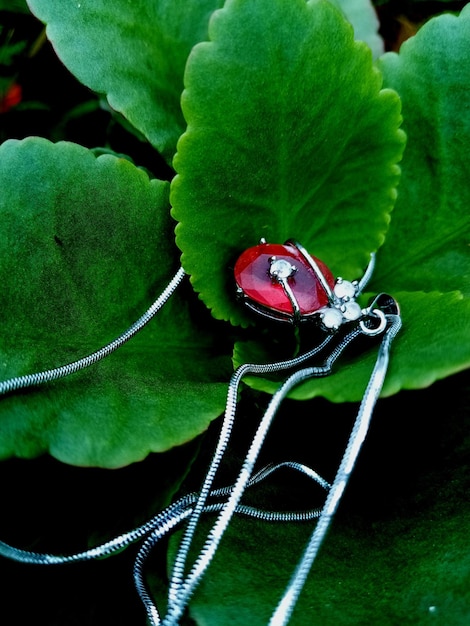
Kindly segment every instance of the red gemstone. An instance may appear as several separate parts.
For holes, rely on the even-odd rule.
[[[309,315],[329,304],[328,296],[317,275],[300,250],[292,244],[274,244],[262,243],[246,250],[238,259],[235,265],[234,272],[237,285],[243,291],[244,295],[256,305],[289,316],[293,315],[293,307],[282,285],[270,273],[273,256],[276,260],[285,260],[295,267],[295,271],[287,279],[289,285],[299,306],[301,316]],[[331,272],[324,263],[313,256],[312,258],[318,266],[330,288],[333,289],[335,281]]]

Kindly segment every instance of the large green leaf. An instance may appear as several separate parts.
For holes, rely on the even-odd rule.
[[[403,162],[399,194],[386,244],[380,253],[374,284],[392,290],[399,289],[449,292],[458,289],[466,296],[470,296],[470,253],[468,245],[470,234],[470,188],[468,174],[468,165],[470,158],[470,5],[459,16],[443,15],[429,21],[416,35],[402,46],[399,54],[388,53],[379,61],[385,83],[398,91],[403,103],[404,123],[409,139]],[[444,319],[453,313],[449,306],[443,313]]]
[[[392,363],[383,392],[385,396],[402,389],[423,387],[470,366],[470,257],[468,243],[470,236],[470,188],[468,184],[468,164],[470,157],[470,50],[468,46],[470,35],[470,6],[459,17],[446,15],[433,19],[402,47],[399,55],[392,53],[386,54],[380,61],[387,85],[397,90],[403,102],[404,128],[409,138],[404,156],[398,196],[387,238],[377,257],[377,267],[370,287],[378,292],[385,291],[394,295],[401,305],[404,327],[394,345]],[[370,353],[366,358],[346,364],[332,377],[307,383],[293,393],[293,397],[306,398],[321,394],[335,401],[359,400],[373,365],[374,354]],[[239,345],[236,354],[236,363],[263,359],[262,354],[253,346]],[[273,392],[274,384],[252,379],[250,383],[258,388]]]
[[[439,524],[419,516],[373,524],[366,530],[359,520],[345,521],[332,531],[290,622],[291,626],[310,626],[315,623],[325,626],[356,626],[360,624],[421,626],[435,624],[450,626],[466,626],[470,613],[470,597],[468,590],[470,562],[468,558],[466,524],[470,511],[463,501],[464,509],[445,519],[441,510],[431,510],[429,515],[439,515]],[[210,579],[193,601],[191,615],[199,626],[216,626],[227,623],[237,626],[265,626],[282,594],[302,549],[306,544],[313,525],[282,527],[235,519],[210,574]]]
[[[182,106],[189,127],[179,142],[174,164],[178,174],[172,181],[171,200],[177,225],[177,243],[183,252],[182,262],[200,296],[216,317],[239,324],[247,321],[235,298],[230,269],[239,253],[263,237],[272,242],[281,242],[290,237],[296,238],[343,276],[359,274],[371,253],[383,243],[396,193],[399,172],[397,164],[404,146],[404,136],[400,129],[400,102],[393,90],[381,90],[381,74],[373,67],[370,49],[363,43],[354,41],[352,28],[339,11],[328,2],[296,0],[260,0],[255,3],[244,0],[229,0],[223,9],[213,14],[209,28],[210,41],[195,46],[188,60]]]
[[[384,52],[384,43],[382,38],[379,34],[379,22],[376,11],[372,2],[368,0],[330,0],[337,6],[341,8],[348,20],[352,25],[354,29],[355,38],[368,44],[372,51],[374,57],[377,57]]]
[[[184,65],[192,46],[206,37],[208,19],[211,13],[223,4],[222,0],[137,0],[114,0],[111,4],[106,0],[80,0],[73,2],[58,0],[27,0],[32,12],[47,25],[47,35],[63,63],[82,83],[98,93],[105,94],[111,107],[123,115],[169,160],[173,157],[177,140],[185,126],[179,103],[183,82]]]
[[[470,450],[468,377],[457,376],[435,385],[432,390],[408,392],[380,402],[362,454],[335,520],[311,572],[290,622],[291,626],[357,626],[361,624],[421,626],[465,626],[470,616],[470,559],[468,549],[468,459]],[[218,552],[191,603],[190,614],[199,626],[215,626],[221,624],[264,626],[276,605],[315,524],[272,524],[234,518]],[[289,403],[277,418],[267,443],[263,461],[294,459],[306,463],[330,479],[356,408],[348,405],[334,406],[320,399],[309,403]],[[269,509],[299,510],[321,505],[322,491],[293,472],[285,470],[245,494],[246,503]],[[446,400],[445,417],[434,409],[444,396]],[[236,455],[240,456],[241,445],[237,440]],[[204,523],[205,533],[213,519]],[[227,466],[232,473],[235,459]]]
[[[207,26],[211,13],[223,5],[223,0],[143,0],[133,2],[114,0],[111,8],[106,0],[67,2],[60,0],[28,0],[29,7],[39,19],[47,24],[47,34],[61,60],[80,81],[98,93],[105,94],[112,108],[121,113],[170,161],[175,151],[177,139],[185,127],[180,105],[180,97],[183,86],[183,75],[187,57],[193,45],[207,38]],[[367,0],[335,0],[355,27],[356,37],[365,40],[377,55],[381,45],[371,3]]]
[[[4,10],[8,11],[17,12],[28,13],[29,11],[26,0],[0,0],[0,10]]]
[[[382,394],[387,397],[403,389],[411,389],[429,386],[437,380],[464,369],[469,366],[470,302],[459,292],[451,292],[444,294],[437,292],[397,292],[393,294],[400,303],[403,327],[392,347],[392,356]],[[355,402],[361,399],[374,366],[379,338],[369,338],[362,345],[364,352],[360,357],[352,351],[348,358],[348,352],[337,366],[334,374],[324,378],[311,379],[291,391],[290,397],[304,400],[321,395],[335,402]],[[269,336],[263,349],[259,341],[241,342],[236,344],[234,356],[235,365],[248,362],[256,363],[271,362],[280,358],[269,344]],[[279,385],[278,379],[272,380],[256,377],[246,377],[245,381],[252,387],[272,394]],[[443,319],[443,311],[453,311]],[[307,365],[322,363],[313,361]]]
[[[151,179],[127,160],[105,155],[96,158],[90,151],[71,143],[52,144],[36,137],[19,142],[10,140],[0,147],[0,210],[2,226],[0,237],[0,280],[2,287],[0,354],[1,380],[66,364],[99,348],[135,322],[165,286],[176,269],[168,202],[168,183]],[[177,293],[149,326],[117,352],[91,368],[57,383],[0,398],[0,456],[32,457],[47,451],[61,460],[80,465],[120,466],[144,457],[149,451],[161,451],[189,440],[202,431],[223,410],[226,384],[211,381],[226,380],[215,333],[205,333],[188,307],[188,299]]]

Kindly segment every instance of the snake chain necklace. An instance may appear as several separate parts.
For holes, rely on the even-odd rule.
[[[288,623],[302,589],[334,516],[366,435],[373,411],[387,373],[391,344],[401,326],[399,306],[389,294],[378,294],[363,310],[356,300],[368,283],[374,268],[374,255],[362,278],[352,282],[334,277],[326,265],[294,240],[275,245],[262,240],[259,244],[248,249],[240,255],[233,269],[237,296],[251,310],[263,317],[281,323],[320,329],[320,338],[315,346],[291,359],[267,364],[242,364],[233,374],[228,385],[225,411],[217,444],[200,491],[182,496],[144,524],[91,549],[68,555],[59,555],[27,551],[0,541],[0,555],[20,562],[41,565],[58,565],[73,562],[88,561],[110,555],[138,541],[142,542],[135,558],[133,575],[136,589],[152,626],[175,626],[179,623],[195,590],[205,574],[234,515],[241,515],[269,522],[307,522],[313,520],[314,527],[290,580],[271,616],[269,626],[283,626]],[[283,401],[294,387],[311,378],[327,376],[333,371],[336,362],[349,347],[359,342],[369,341],[377,351],[376,359],[345,449],[333,480],[329,482],[310,467],[295,461],[286,461],[256,470],[257,459],[271,425]],[[244,376],[270,374],[285,371],[287,376],[274,393],[260,421],[235,482],[229,486],[215,489],[213,484],[229,443],[238,408],[239,389]],[[284,468],[299,472],[320,486],[326,493],[323,505],[318,509],[299,511],[279,511],[262,509],[243,504],[242,499],[246,490]],[[157,299],[142,316],[118,337],[100,349],[74,362],[41,372],[23,375],[0,382],[0,396],[51,382],[88,367],[120,348],[154,318],[185,278],[184,269],[180,268]],[[144,573],[146,562],[153,549],[163,537],[181,525],[185,526],[170,576],[166,614],[161,615],[146,586]],[[201,517],[208,513],[216,516],[200,551],[192,564],[188,564],[190,550]]]

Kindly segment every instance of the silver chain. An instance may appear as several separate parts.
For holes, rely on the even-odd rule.
[[[161,538],[181,522],[189,518],[195,509],[190,505],[177,511],[165,526],[160,526],[150,533],[148,537],[142,545],[137,554],[134,565],[134,582],[137,591],[145,608],[149,622],[154,626],[160,626],[162,622],[157,608],[147,590],[144,579],[144,568],[147,560],[152,550]],[[319,518],[320,508],[301,511],[269,511],[254,507],[238,504],[235,509],[235,513],[262,521],[271,522],[304,522]],[[296,462],[287,461],[282,463],[265,467],[251,478],[247,486],[250,487],[264,480],[273,473],[283,468],[290,468],[302,473],[327,490],[331,487],[325,480],[309,467]],[[225,506],[225,502],[219,502],[205,505],[202,512],[204,514],[221,512]],[[211,491],[208,497],[223,497],[233,492],[234,485]],[[198,498],[197,494],[192,494],[195,503]]]
[[[137,321],[132,324],[128,329],[112,341],[96,351],[82,358],[68,364],[33,374],[29,374],[15,377],[0,382],[0,396],[17,390],[39,385],[53,381],[70,375],[88,367],[93,364],[101,360],[119,348],[133,337],[148,324],[148,323],[165,304],[182,281],[185,275],[183,268],[180,268],[161,294]]]
[[[175,574],[174,568],[170,585],[167,614],[162,622],[163,626],[175,626],[179,621],[195,589],[201,580],[213,557],[246,488],[251,476],[257,458],[271,424],[281,404],[291,390],[300,383],[313,377],[325,376],[330,373],[335,362],[349,345],[358,337],[375,333],[363,330],[365,320],[351,329],[330,352],[323,365],[305,368],[295,371],[276,391],[260,423],[231,494],[221,511],[186,579],[183,580],[182,570],[190,545],[184,538],[180,545],[177,557],[178,567]],[[236,407],[236,403],[232,406],[231,401],[236,397],[239,384],[243,375],[253,372],[253,368],[264,367],[247,364],[240,367],[232,377],[228,395],[226,417],[227,424],[223,424],[215,456],[207,475],[204,487],[212,483],[216,468],[219,464],[218,451],[222,455],[227,446]],[[324,341],[315,349],[292,360],[270,365],[270,372],[293,367],[304,362],[325,347],[332,339],[334,335],[328,335]],[[376,362],[381,364],[380,373],[385,379],[386,363],[384,369],[383,350],[388,354],[389,342],[384,339]],[[395,316],[388,316],[392,321],[384,337],[389,336],[395,326]],[[376,398],[373,403],[367,402],[367,414],[370,419]],[[194,520],[190,539],[192,539],[199,517]],[[375,368],[371,381],[377,377]],[[365,397],[369,396],[370,382]],[[275,622],[277,626],[284,622]],[[161,622],[155,622],[155,626]]]
[[[235,371],[229,383],[223,422],[215,452],[200,491],[183,496],[144,524],[94,548],[70,555],[56,555],[22,550],[0,541],[0,555],[24,563],[51,565],[90,560],[110,555],[141,539],[145,539],[137,554],[134,566],[134,582],[152,626],[176,626],[196,588],[204,575],[234,514],[238,514],[270,522],[304,521],[318,519],[315,528],[290,581],[270,621],[270,626],[284,626],[289,620],[305,581],[323,541],[355,463],[368,429],[373,410],[382,389],[388,366],[391,343],[401,327],[400,315],[373,309],[371,305],[362,318],[338,341],[335,333],[326,335],[317,347],[290,360],[267,364],[244,364]],[[292,461],[269,466],[253,475],[255,464],[272,422],[283,401],[294,387],[311,378],[328,375],[336,361],[350,344],[363,335],[371,337],[381,334],[382,338],[375,365],[365,392],[342,459],[332,485],[310,468]],[[240,386],[244,376],[268,374],[295,369],[275,392],[262,418],[235,483],[228,487],[214,489],[213,484],[228,445],[236,415]],[[281,468],[290,468],[303,473],[328,492],[322,508],[305,511],[269,511],[241,504],[246,489],[262,481]],[[115,339],[98,350],[69,364],[33,374],[14,377],[0,383],[0,395],[53,381],[84,369],[109,355],[129,340],[146,325],[165,304],[183,280],[185,273],[181,266],[163,292],[139,319]],[[143,571],[148,556],[159,540],[182,522],[188,522],[179,547],[170,579],[167,614],[162,621],[155,605],[145,587]],[[185,577],[186,562],[201,514],[219,514],[196,560]],[[327,348],[329,352],[321,365],[298,368]],[[372,271],[365,274],[359,285],[362,291]]]
[[[175,560],[169,588],[169,602],[177,602],[183,582],[184,572],[187,557],[200,516],[203,511],[217,472],[229,442],[236,415],[238,394],[241,381],[246,375],[251,374],[263,375],[291,369],[300,365],[310,359],[324,348],[334,339],[333,335],[327,335],[321,343],[310,351],[293,359],[275,363],[265,364],[244,364],[235,371],[229,382],[225,413],[217,446],[203,484],[199,493],[199,497],[188,523]]]
[[[390,325],[383,337],[374,368],[365,392],[342,459],[331,488],[329,491],[316,526],[280,602],[272,615],[269,626],[283,626],[288,623],[295,605],[330,525],[359,454],[363,442],[367,433],[374,408],[383,386],[388,367],[390,348],[392,342],[401,327],[401,320],[399,316],[388,316]]]

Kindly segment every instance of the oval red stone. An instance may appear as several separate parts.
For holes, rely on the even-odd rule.
[[[287,280],[300,308],[300,314],[304,316],[312,314],[327,305],[329,301],[328,296],[317,275],[300,250],[292,244],[276,244],[262,243],[246,250],[238,259],[235,265],[234,272],[236,283],[246,297],[256,305],[289,316],[293,315],[292,305],[281,283],[271,276],[270,269],[273,256],[278,260],[286,260],[297,269]],[[312,257],[318,266],[330,288],[333,289],[335,281],[331,272],[323,262],[316,258]]]

